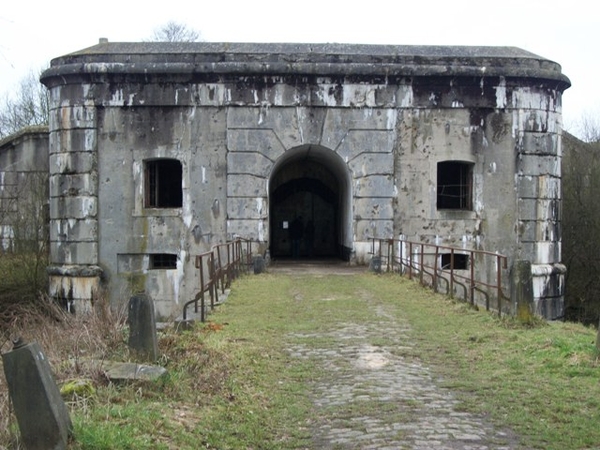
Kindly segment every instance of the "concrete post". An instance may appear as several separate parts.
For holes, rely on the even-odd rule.
[[[373,256],[370,261],[369,267],[370,271],[374,272],[378,274],[382,272],[382,264],[381,257],[379,256]]]
[[[13,350],[2,355],[5,375],[24,446],[27,450],[59,450],[66,449],[69,436],[72,432],[72,425],[67,408],[61,396],[58,388],[52,376],[51,369],[47,359],[37,343],[25,344],[21,342],[16,342]]]
[[[130,298],[128,306],[128,317],[127,322],[129,326],[130,330],[128,345],[137,355],[141,359],[151,362],[158,360],[158,349],[155,317],[154,306],[151,299],[145,294],[138,294]]]
[[[253,268],[254,274],[259,274],[264,272],[266,267],[265,262],[265,261],[262,255],[258,255],[253,257]]]
[[[515,312],[516,316],[520,322],[527,323],[532,321],[534,314],[534,306],[533,285],[532,270],[531,262],[526,260],[517,260],[512,267],[511,286],[511,298],[515,307]]]

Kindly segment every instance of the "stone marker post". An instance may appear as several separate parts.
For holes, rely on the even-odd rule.
[[[150,362],[158,360],[158,349],[155,317],[154,306],[151,299],[145,294],[137,294],[130,298],[128,306],[128,317],[127,322],[130,329],[128,346],[135,351],[138,357]]]
[[[515,313],[517,318],[520,322],[526,323],[531,322],[534,316],[533,285],[533,280],[531,266],[531,262],[526,260],[517,260],[512,267],[511,286],[511,297],[514,303],[516,309]]]
[[[69,436],[72,432],[72,425],[67,408],[54,381],[48,361],[37,343],[26,344],[19,340],[15,345],[13,350],[2,355],[5,375],[24,446],[27,450],[57,450],[66,449]]]
[[[253,268],[254,274],[260,274],[264,272],[266,268],[265,260],[262,255],[257,255],[253,257]]]
[[[372,272],[379,274],[382,272],[382,261],[380,256],[373,256],[370,261],[369,268]]]

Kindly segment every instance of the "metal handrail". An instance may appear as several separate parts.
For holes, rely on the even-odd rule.
[[[195,257],[195,267],[199,272],[200,287],[194,298],[183,305],[183,321],[187,320],[187,307],[193,304],[196,315],[200,307],[200,320],[205,323],[206,315],[206,293],[210,294],[210,310],[214,309],[215,305],[219,300],[219,289],[223,295],[226,289],[230,287],[233,281],[243,273],[248,273],[248,268],[252,263],[252,246],[256,241],[237,237],[235,240],[213,246],[211,250]],[[242,261],[245,254],[247,261]]]
[[[201,321],[205,322],[206,303],[205,294],[207,291],[210,295],[211,303],[211,308],[214,307],[216,290],[215,288],[214,263],[214,254],[212,250],[196,256],[195,261],[195,268],[199,269],[200,283],[200,288],[192,300],[186,302],[183,306],[183,311],[182,316],[184,321],[187,320],[187,307],[192,304],[194,304],[194,312],[198,314],[198,303],[200,300],[200,309]],[[206,267],[208,276],[205,276],[205,267]]]
[[[502,316],[502,309],[506,301],[510,302],[510,297],[504,294],[503,287],[503,274],[507,269],[507,257],[498,253],[481,250],[468,249],[417,242],[401,239],[391,239],[372,237],[371,254],[380,258],[382,270],[404,273],[410,280],[417,276],[421,285],[429,286],[437,291],[441,280],[446,283],[446,294],[453,298],[458,285],[463,289],[463,299],[474,305],[476,301],[476,292],[485,298],[486,310],[490,311],[490,298],[492,294],[497,301],[497,313]],[[484,260],[491,258],[496,269],[492,280],[483,279],[482,272],[475,270],[480,267],[484,270],[490,263]],[[455,263],[457,254],[468,255],[469,267],[465,269],[457,269]],[[442,267],[439,263],[442,254],[450,254],[450,267]]]

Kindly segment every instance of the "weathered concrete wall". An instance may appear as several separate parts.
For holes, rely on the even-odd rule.
[[[537,313],[547,317],[563,317],[562,293],[565,269],[561,263],[560,246],[560,126],[560,91],[509,83],[499,78],[491,81],[491,86],[453,86],[447,94],[446,107],[426,109],[427,89],[423,92],[420,104],[416,94],[412,105],[421,108],[406,111],[401,122],[399,157],[396,170],[400,175],[396,224],[400,224],[402,234],[410,240],[493,251],[508,255],[512,261],[521,258],[532,262]],[[473,209],[464,211],[436,209],[436,163],[445,160],[473,162]],[[443,104],[445,95],[439,95],[435,101]]]
[[[53,225],[52,260],[55,273],[69,272],[69,286],[55,282],[55,290],[69,288],[82,298],[94,295],[102,277],[114,302],[144,290],[154,299],[159,315],[175,314],[199,287],[193,256],[235,235],[259,240],[284,255],[291,249],[285,226],[300,212],[335,219],[330,231],[322,231],[318,249],[332,251],[359,264],[369,262],[369,237],[397,237],[493,251],[531,261],[538,311],[549,317],[561,316],[563,268],[560,264],[560,98],[568,83],[557,64],[514,48],[269,45],[237,44],[102,44],[55,60],[42,78],[52,93],[51,151],[50,168],[54,186],[51,206]],[[181,162],[181,205],[162,209],[147,206],[148,161],[171,158]],[[438,208],[438,162],[458,161],[469,169],[469,207],[456,209]],[[177,255],[169,267],[152,265],[156,255]],[[291,194],[294,181],[302,188],[303,195]]]
[[[226,188],[225,111],[210,107],[199,110],[195,108],[153,105],[150,97],[146,106],[124,107],[105,107],[102,114],[98,156],[99,165],[104,168],[99,190],[99,202],[106,213],[99,222],[100,260],[106,276],[110,277],[113,296],[118,295],[115,291],[132,294],[142,291],[150,292],[160,315],[169,315],[174,307],[191,298],[199,286],[193,256],[208,250],[212,245],[226,239]],[[177,158],[182,164],[182,185],[183,199],[181,208],[145,208],[143,202],[144,176],[144,161],[162,157]],[[149,266],[148,254],[177,254],[176,268],[171,270],[153,269]]]
[[[5,252],[18,250],[18,245],[37,245],[32,242],[47,238],[48,232],[47,224],[48,202],[48,127],[27,127],[17,133],[0,140],[0,250]]]

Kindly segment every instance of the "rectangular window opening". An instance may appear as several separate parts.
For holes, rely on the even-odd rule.
[[[447,253],[441,255],[441,268],[444,270],[467,270],[469,266],[469,255],[465,254],[453,253]]]
[[[473,164],[459,161],[446,161],[437,163],[437,209],[472,210],[472,171]]]
[[[161,254],[150,254],[150,269],[177,269],[177,254],[169,254],[163,253]]]
[[[175,159],[158,159],[145,162],[145,207],[150,208],[178,208],[182,206],[182,167],[181,162]]]

